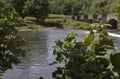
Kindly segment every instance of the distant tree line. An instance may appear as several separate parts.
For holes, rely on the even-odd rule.
[[[21,16],[24,20],[25,16],[31,16],[35,17],[37,21],[44,21],[44,20],[48,15],[48,13],[57,14],[72,15],[81,15],[85,14],[83,15],[94,14],[99,14],[112,12],[116,11],[114,9],[114,6],[116,6],[116,3],[120,4],[120,0],[1,0],[4,1],[8,1],[12,7],[16,10],[20,17]]]
[[[16,10],[20,17],[21,16],[24,20],[25,16],[31,16],[35,17],[37,21],[42,21],[48,16],[49,8],[49,4],[47,0],[9,0],[10,5]]]
[[[120,0],[49,0],[50,6],[50,13],[60,14],[71,15],[78,15],[87,14],[85,15],[90,14],[98,14],[105,13],[114,12],[114,5],[115,7],[116,3],[120,3]]]

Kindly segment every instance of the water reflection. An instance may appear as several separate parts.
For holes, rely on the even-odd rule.
[[[54,56],[52,54],[53,48],[51,47],[55,45],[54,41],[59,38],[59,39],[64,40],[65,37],[69,31],[73,31],[77,32],[78,35],[77,40],[82,40],[84,36],[86,36],[88,32],[84,31],[76,30],[49,30],[51,31],[47,30],[49,31],[26,31],[20,32],[20,33],[23,38],[24,36],[27,41],[27,43],[25,47],[24,48],[26,49],[27,53],[26,57],[21,59],[22,62],[18,65],[13,65],[13,69],[10,69],[4,74],[3,79],[37,79],[41,76],[42,76],[46,79],[52,79],[52,73],[56,68],[57,65],[48,65],[54,60]]]

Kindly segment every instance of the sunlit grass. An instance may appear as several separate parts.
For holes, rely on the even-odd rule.
[[[45,29],[49,28],[54,29],[61,28],[65,29],[63,28],[76,29],[89,29],[90,28],[90,24],[89,23],[77,21],[70,19],[70,16],[62,15],[53,14],[49,14],[47,19],[45,19],[45,22],[41,23],[37,23],[36,20],[36,18],[32,17],[27,17],[24,19],[19,18],[19,21],[17,26],[15,27],[18,29]]]

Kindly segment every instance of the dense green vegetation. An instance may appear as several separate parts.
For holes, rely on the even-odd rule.
[[[47,0],[9,0],[8,3],[10,3],[11,6],[18,12],[19,16],[21,16],[24,20],[25,16],[31,16],[35,17],[37,22],[39,22],[44,21],[48,14],[49,10],[49,4]]]
[[[120,3],[120,0],[49,0],[50,6],[50,13],[62,14],[73,15],[78,15],[85,14],[83,15],[88,14],[98,14],[105,13],[114,12],[114,5],[115,7],[116,3]]]
[[[48,14],[49,10],[49,4],[47,0],[28,0],[25,5],[25,10],[27,14],[28,12],[28,15],[35,17],[37,20],[37,22],[44,21]]]
[[[18,32],[14,27],[15,23],[16,25],[17,18],[17,14],[15,10],[13,9],[12,8],[9,3],[8,3],[4,1],[0,1],[0,73],[5,71],[10,68],[12,68],[12,64],[18,64],[20,62],[19,59],[20,56],[24,56],[25,52],[24,54],[24,50],[22,50],[21,46],[24,45],[24,39],[21,39],[18,34]]]
[[[120,4],[116,4],[115,9],[115,13],[118,19],[119,24],[120,22]]]
[[[56,59],[57,60],[53,63],[55,64],[56,63],[58,64],[63,63],[65,64],[61,67],[57,67],[57,70],[53,72],[53,77],[56,79],[120,79],[120,53],[117,52],[113,41],[109,36],[105,29],[104,29],[106,25],[103,25],[95,24],[93,28],[91,28],[90,33],[89,32],[88,36],[84,37],[84,40],[82,41],[76,41],[75,36],[76,38],[76,33],[72,32],[68,33],[68,34],[64,40],[65,41],[57,40],[56,41],[56,46],[54,46],[54,49],[53,54],[55,55]],[[98,37],[96,40],[96,32]],[[116,71],[116,75],[115,73]],[[95,30],[97,31],[94,31]]]
[[[10,4],[15,8],[16,12],[18,12],[20,16],[24,19],[25,15],[24,8],[24,6],[27,0],[10,0]]]

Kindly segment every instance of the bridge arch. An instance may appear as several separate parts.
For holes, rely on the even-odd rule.
[[[118,25],[117,27],[118,24],[116,19],[114,18],[113,18],[109,20],[108,21],[107,23],[111,25],[110,29],[117,29]]]
[[[91,23],[95,23],[98,22],[111,24],[112,28],[111,26],[111,29],[117,29],[118,28],[117,17],[117,15],[116,17],[114,13],[107,13],[105,14],[104,12],[104,14],[90,15],[82,15],[76,16],[72,16],[73,18],[72,19],[74,20],[83,21]],[[79,19],[76,19],[77,18]]]

